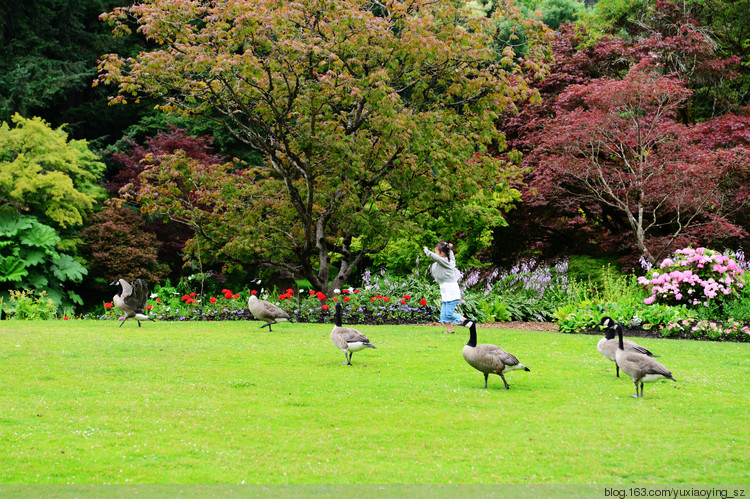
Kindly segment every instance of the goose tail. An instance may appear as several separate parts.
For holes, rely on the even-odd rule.
[[[376,349],[377,347],[369,343],[367,343],[363,345],[366,346],[366,347]]]

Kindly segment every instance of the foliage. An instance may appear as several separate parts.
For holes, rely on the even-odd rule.
[[[557,30],[563,23],[575,21],[585,10],[583,2],[576,0],[545,0],[540,3],[539,9],[542,13],[542,21],[553,30]]]
[[[700,305],[707,307],[710,302],[719,304],[732,298],[735,293],[744,287],[744,281],[741,277],[744,272],[733,258],[713,250],[700,247],[696,249],[686,248],[675,251],[674,256],[663,260],[657,269],[638,279],[639,283],[648,288],[650,295],[643,302],[648,305],[656,302],[692,306]]]
[[[54,301],[47,297],[45,291],[42,291],[37,294],[29,291],[21,290],[11,290],[8,311],[11,318],[21,320],[48,320],[55,317],[57,306]]]
[[[152,112],[153,105],[133,106],[127,109],[107,109],[106,93],[92,88],[91,83],[95,77],[97,60],[103,52],[136,53],[142,49],[136,37],[113,39],[107,28],[97,19],[100,13],[131,2],[125,0],[30,0],[22,2],[4,3],[0,10],[0,87],[0,121],[8,121],[16,112],[26,117],[39,116],[56,126],[67,123],[66,129],[77,138],[85,138],[94,142],[116,140],[124,128],[145,113]]]
[[[633,248],[651,262],[657,261],[677,247],[719,238],[741,237],[746,231],[728,221],[723,203],[722,180],[743,161],[743,155],[724,157],[718,151],[705,147],[696,137],[695,129],[682,125],[675,120],[677,112],[689,93],[677,79],[660,76],[647,66],[633,68],[624,80],[601,79],[585,86],[571,86],[559,97],[557,118],[544,129],[539,145],[528,158],[535,167],[531,186],[540,194],[540,203],[549,203],[570,216],[584,211],[587,223],[611,228],[623,237],[615,239]]]
[[[80,232],[85,246],[85,253],[91,278],[104,278],[107,284],[117,279],[122,278],[130,282],[138,278],[151,282],[158,282],[166,277],[167,268],[158,257],[159,244],[154,234],[144,230],[144,222],[138,215],[128,208],[118,208],[114,206],[109,206],[89,218],[87,227]]]
[[[35,217],[17,214],[14,210],[5,207],[0,209],[0,290],[5,296],[10,290],[23,289],[32,290],[38,293],[44,292],[58,306],[70,308],[73,304],[82,305],[81,297],[70,288],[70,284],[80,282],[88,270],[71,256],[56,250],[60,239],[52,228],[39,222]]]
[[[0,204],[12,207],[20,212],[38,217],[41,222],[63,228],[81,225],[85,217],[103,197],[103,192],[97,183],[105,167],[89,149],[84,140],[68,140],[67,133],[60,128],[54,130],[41,118],[26,119],[17,114],[12,117],[13,128],[7,123],[0,124]]]
[[[105,16],[119,32],[128,32],[131,19],[160,48],[129,59],[111,53],[100,63],[100,82],[120,84],[114,103],[144,94],[162,99],[165,112],[209,115],[221,121],[236,137],[264,155],[265,164],[234,173],[229,165],[223,182],[236,188],[190,211],[192,225],[206,230],[197,236],[217,254],[228,261],[269,263],[309,280],[316,289],[328,292],[343,285],[366,255],[381,250],[392,237],[415,231],[436,210],[450,211],[485,190],[508,188],[504,178],[516,176],[516,169],[483,154],[489,145],[504,145],[493,121],[514,100],[532,96],[515,73],[524,69],[542,76],[547,32],[542,24],[519,18],[518,11],[501,9],[490,18],[474,18],[448,1],[393,2],[372,11],[369,3],[352,0],[337,2],[310,1],[293,3],[269,1],[252,2],[150,3],[116,10]],[[509,47],[494,45],[495,19],[514,18],[525,28],[528,49],[522,67]],[[175,196],[153,184],[150,192],[140,193],[143,204],[154,203],[153,212],[168,213],[177,199],[184,201],[183,190]],[[196,197],[207,197],[214,186],[193,182]],[[220,212],[223,224],[211,227],[208,215],[197,210]],[[482,208],[494,218],[502,216],[496,204]],[[338,272],[330,279],[334,262]]]
[[[718,341],[750,341],[750,326],[744,323],[731,318],[725,321],[702,320],[698,321],[682,320],[676,320],[668,323],[665,327],[663,333],[664,337],[680,337],[700,339],[708,339]]]
[[[107,153],[119,170],[104,184],[111,197],[117,197],[123,188],[138,190],[140,186],[139,175],[146,169],[159,163],[162,157],[169,156],[180,150],[188,157],[206,165],[211,165],[223,162],[224,158],[213,150],[211,137],[196,137],[188,135],[187,131],[170,126],[167,130],[158,131],[154,136],[146,137],[143,145],[139,144],[132,139],[126,138],[120,146],[120,150]]]

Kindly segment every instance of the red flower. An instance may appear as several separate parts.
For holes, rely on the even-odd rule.
[[[310,290],[309,293],[311,296],[316,294],[317,293],[313,290]]]
[[[337,297],[334,297],[333,300],[334,302],[338,302],[339,301]]]
[[[182,301],[186,301],[190,299],[190,298],[186,293],[181,299]]]
[[[349,296],[345,296],[347,297],[344,297],[343,301],[345,302],[350,301],[350,297]]]
[[[224,296],[226,299],[231,299],[233,297],[233,293],[232,295],[231,291],[229,291],[225,293]]]
[[[63,320],[69,320],[69,316],[65,315],[63,318]]]
[[[326,295],[323,293],[319,291],[316,295],[319,300],[321,300],[321,301],[326,299]]]
[[[342,292],[342,294],[349,294],[349,290],[347,289],[343,289]]]
[[[209,300],[211,304],[212,304],[216,303],[217,299],[216,297],[211,297]]]
[[[145,309],[147,311],[152,309],[153,308],[152,305],[151,306],[150,304],[146,306]]]
[[[423,306],[427,305],[427,303],[426,299],[421,299],[419,302],[419,304]]]
[[[360,290],[359,289],[355,289],[354,292],[355,294],[360,293]]]
[[[409,296],[411,295],[404,295],[403,298],[405,301],[409,301],[411,297]]]
[[[192,298],[196,297],[196,293],[195,292],[191,292],[190,295],[190,297],[194,297]]]
[[[400,301],[401,304],[406,304],[406,300],[403,299],[401,300]]]
[[[161,303],[162,299],[161,301],[161,298],[156,298],[156,302],[159,303]]]
[[[294,294],[294,290],[290,288],[286,290],[286,293],[291,296],[292,295]]]
[[[325,304],[321,306],[321,309],[324,310],[328,310],[329,308],[329,306]]]
[[[107,302],[105,302],[104,307],[105,309],[109,309],[113,307],[113,303]]]
[[[376,298],[375,297],[371,297],[370,299],[371,303],[375,301]]]
[[[383,299],[383,296],[381,295],[376,295],[376,297],[374,298],[379,299]]]
[[[197,302],[193,298],[188,296],[186,300],[186,304],[191,304]]]
[[[383,299],[385,302],[389,302],[390,300],[390,298],[388,297],[383,297]]]
[[[251,293],[251,295],[256,295],[257,293],[257,291],[256,290],[252,290]]]
[[[221,292],[222,294],[231,293],[231,291],[227,289],[222,289]]]
[[[231,298],[236,299],[240,297],[240,295],[239,294],[235,294],[231,296],[233,297]]]

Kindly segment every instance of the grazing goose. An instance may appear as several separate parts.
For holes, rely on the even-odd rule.
[[[122,278],[112,282],[111,285],[120,285],[122,289],[121,293],[117,294],[113,297],[113,302],[116,307],[124,312],[124,318],[120,324],[120,328],[128,318],[134,318],[138,321],[138,326],[141,327],[141,320],[147,320],[154,321],[154,319],[145,314],[145,308],[148,296],[148,288],[146,283],[141,279],[136,279],[132,285]]]
[[[598,325],[606,326],[605,335],[597,344],[597,349],[604,357],[616,363],[616,376],[619,377],[619,367],[615,359],[616,352],[618,348],[617,330],[622,328],[622,326],[609,317],[603,317]],[[623,340],[625,352],[631,351],[644,354],[650,357],[660,357],[651,352],[646,348],[630,340]]]
[[[466,324],[470,329],[470,337],[469,341],[463,348],[463,356],[467,363],[484,374],[485,382],[484,388],[487,388],[488,377],[490,373],[498,374],[502,379],[505,385],[505,390],[510,388],[504,376],[505,372],[516,370],[530,371],[530,369],[521,364],[516,357],[497,346],[492,344],[477,344],[476,325],[474,321],[470,321]]]
[[[632,396],[634,398],[643,397],[643,386],[644,382],[652,382],[662,378],[669,379],[676,381],[669,370],[662,364],[650,357],[642,353],[625,351],[622,333],[622,327],[617,328],[619,338],[618,348],[616,352],[616,362],[624,372],[631,376],[634,382],[636,390],[636,394]],[[640,384],[640,393],[639,390],[639,382]]]
[[[334,345],[340,349],[344,353],[347,365],[351,365],[351,358],[354,352],[367,348],[376,348],[364,334],[353,328],[342,326],[341,315],[342,307],[341,303],[336,303],[335,323],[330,336]]]
[[[270,325],[278,323],[276,321],[286,321],[290,319],[290,315],[278,306],[263,300],[259,299],[254,295],[251,295],[248,300],[248,307],[255,319],[266,321],[266,324],[262,325],[261,328],[268,326],[270,333],[272,330]]]

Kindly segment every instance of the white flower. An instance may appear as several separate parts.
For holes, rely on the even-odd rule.
[[[151,299],[153,299],[159,296],[158,295],[157,293],[151,293],[150,296]]]
[[[341,290],[337,288],[338,289],[334,289],[334,294],[340,294],[341,292]]]

